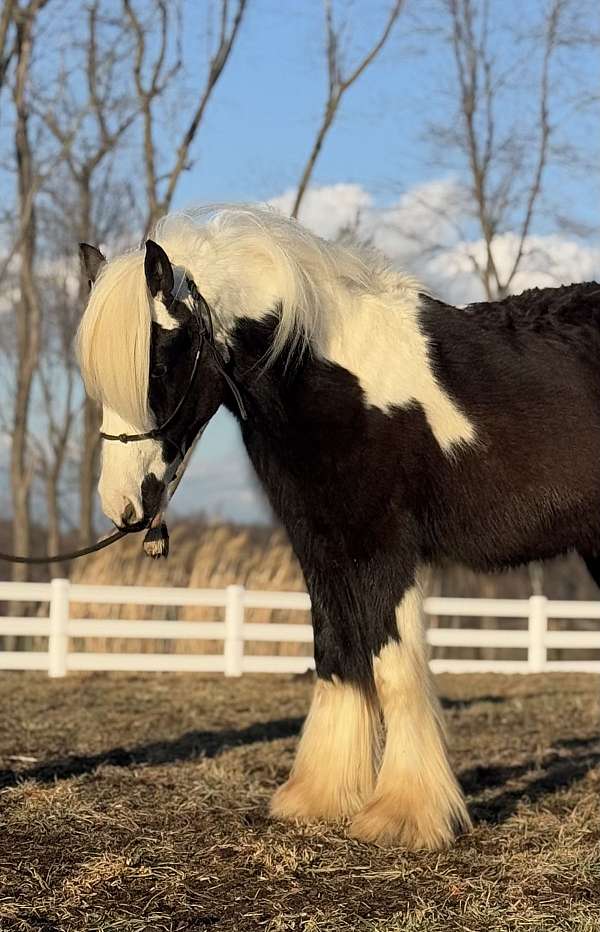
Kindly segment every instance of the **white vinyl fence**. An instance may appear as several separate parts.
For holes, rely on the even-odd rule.
[[[0,601],[49,603],[48,617],[0,617],[0,635],[48,637],[46,651],[0,651],[0,669],[45,670],[53,678],[78,670],[173,671],[221,672],[230,677],[246,673],[299,673],[315,666],[311,656],[256,656],[244,654],[245,641],[312,643],[312,627],[306,624],[246,623],[245,608],[310,610],[310,599],[306,593],[246,590],[241,586],[213,589],[81,585],[55,578],[49,583],[22,583],[0,582]],[[429,616],[528,619],[528,630],[477,628],[429,627],[428,638],[430,645],[461,648],[519,648],[527,651],[527,660],[435,659],[430,662],[434,672],[489,672],[512,673],[567,671],[600,673],[600,652],[597,660],[547,660],[548,648],[600,651],[600,630],[548,630],[548,619],[600,620],[600,602],[550,601],[541,595],[525,599],[473,599],[438,597],[425,599],[425,611]],[[187,621],[101,620],[70,618],[70,603],[182,606],[209,606],[224,610],[224,620],[207,622]],[[203,639],[223,642],[223,652],[207,654],[77,652],[70,649],[70,638]]]

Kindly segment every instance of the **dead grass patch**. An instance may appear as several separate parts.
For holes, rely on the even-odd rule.
[[[435,854],[376,849],[350,840],[341,827],[281,825],[268,820],[268,797],[289,768],[311,684],[298,678],[246,677],[238,681],[173,674],[86,674],[55,681],[34,673],[6,673],[0,676],[0,696],[5,712],[0,727],[0,929],[5,932],[179,932],[209,929],[225,932],[488,932],[600,932],[600,751],[597,677],[558,675],[517,677],[485,676],[440,677],[454,761],[467,795],[476,828],[449,851]]]

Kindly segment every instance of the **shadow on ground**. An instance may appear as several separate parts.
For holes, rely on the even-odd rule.
[[[94,772],[99,766],[108,765],[119,767],[128,767],[134,765],[159,765],[200,758],[213,758],[233,747],[292,737],[299,733],[303,719],[299,717],[279,719],[263,723],[256,723],[241,729],[227,729],[215,731],[195,731],[187,732],[172,741],[155,742],[130,748],[117,747],[92,755],[72,756],[47,762],[28,769],[0,771],[0,788],[14,786],[26,780],[34,780],[40,783],[48,783]]]
[[[467,795],[476,796],[498,789],[503,791],[487,799],[474,802],[470,807],[471,814],[475,821],[485,821],[498,824],[506,821],[515,811],[524,797],[532,803],[557,790],[567,790],[586,777],[591,770],[600,765],[600,738],[568,738],[555,740],[552,747],[542,761],[529,759],[521,763],[503,766],[495,765],[474,767],[458,774],[460,782]]]
[[[497,824],[507,821],[525,796],[531,803],[558,790],[568,789],[583,779],[589,771],[600,764],[600,738],[558,738],[542,758],[531,758],[515,764],[476,766],[459,772],[459,780],[466,794],[471,797],[470,810],[474,820]],[[123,767],[166,764],[203,758],[213,758],[235,747],[268,742],[298,736],[303,720],[300,716],[252,724],[245,728],[187,732],[172,741],[160,741],[127,748],[119,746],[91,755],[71,756],[48,761],[27,769],[0,770],[0,788],[14,787],[28,779],[44,784],[92,773],[101,766]],[[487,695],[461,700],[443,698],[442,705],[447,709],[463,709],[476,703],[500,703],[507,700],[503,697]]]

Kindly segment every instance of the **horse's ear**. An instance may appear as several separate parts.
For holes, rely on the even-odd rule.
[[[151,240],[146,240],[145,271],[146,278],[149,289],[154,298],[160,293],[166,297],[172,294],[174,287],[174,278],[171,263],[165,251],[155,242]]]
[[[83,268],[88,279],[90,286],[94,283],[101,267],[106,261],[105,257],[97,247],[84,243],[80,243],[79,247]]]

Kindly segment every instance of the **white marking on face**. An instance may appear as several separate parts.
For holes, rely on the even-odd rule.
[[[151,474],[164,483],[166,490],[161,509],[163,514],[183,475],[193,451],[203,431],[202,429],[182,460],[178,457],[168,465],[163,459],[161,441],[151,439],[124,443],[117,441],[103,441],[101,474],[98,487],[104,513],[118,525],[122,525],[122,517],[129,505],[133,506],[136,520],[143,519],[142,485],[144,478]],[[146,429],[129,423],[113,410],[105,406],[103,410],[102,432],[113,435],[144,433]],[[182,324],[169,313],[159,296],[152,303],[152,319],[164,330],[173,331]],[[175,293],[178,299],[187,303],[191,300],[182,270],[175,269]]]
[[[162,296],[159,295],[152,300],[152,309],[151,307],[152,320],[156,323],[163,329],[169,331],[174,330],[181,326],[181,322],[171,314],[165,305]],[[187,305],[189,311],[193,312],[193,301],[187,285],[185,268],[179,267],[173,267],[174,281],[173,297],[175,301],[181,302]]]
[[[346,319],[348,324],[333,334],[327,347],[327,357],[356,375],[366,396],[367,403],[388,412],[394,406],[407,407],[416,402],[422,406],[429,425],[439,445],[444,452],[451,454],[456,445],[475,442],[475,428],[461,409],[437,382],[429,360],[427,340],[418,324],[418,299],[414,292],[406,291],[383,296],[362,296]]]
[[[162,445],[160,441],[148,439],[126,443],[103,440],[101,472],[98,486],[103,510],[107,517],[120,527],[122,518],[129,504],[133,506],[136,520],[143,519],[142,484],[145,477],[152,473],[166,485],[173,479],[177,462],[173,464],[166,464],[162,456]],[[105,407],[103,411],[102,431],[109,434],[135,434],[141,431],[125,421],[118,414]]]
[[[175,317],[173,317],[165,306],[161,298],[154,298],[152,305],[152,318],[163,330],[174,330],[178,328],[180,324]]]

